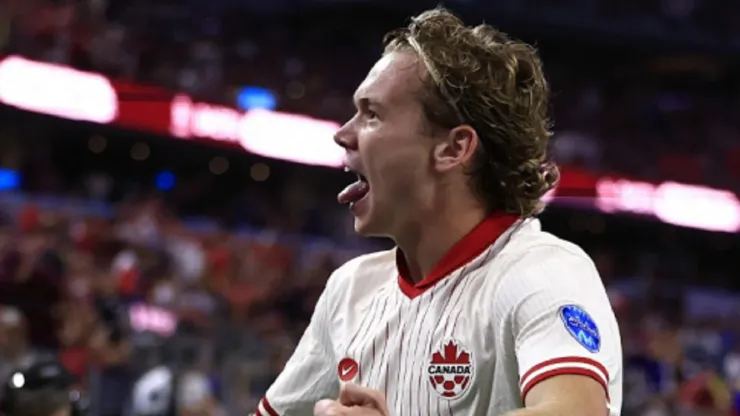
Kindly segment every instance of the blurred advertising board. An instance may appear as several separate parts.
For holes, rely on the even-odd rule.
[[[109,79],[99,74],[80,71],[58,65],[38,62],[15,56],[0,58],[0,103],[28,111],[74,120],[110,125],[166,136],[181,140],[198,140],[231,144],[257,155],[296,163],[337,168],[342,166],[344,151],[332,140],[340,124],[334,121],[316,119],[308,116],[261,109],[242,111],[235,108],[195,101],[187,95],[158,88]],[[624,213],[653,217],[666,223],[703,230],[734,233],[740,231],[740,201],[735,193],[725,190],[673,182],[651,183],[616,175],[603,175],[564,166],[560,183],[545,198],[552,203],[596,209],[606,213]]]

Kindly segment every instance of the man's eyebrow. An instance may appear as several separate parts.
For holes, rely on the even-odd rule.
[[[379,107],[381,106],[379,102],[378,101],[368,97],[363,97],[361,98],[356,98],[353,100],[355,104],[355,106],[359,109],[366,109],[372,106]]]

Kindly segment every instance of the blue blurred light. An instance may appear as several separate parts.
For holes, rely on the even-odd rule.
[[[174,187],[175,183],[175,175],[168,171],[164,171],[159,173],[156,177],[156,185],[159,190],[166,191],[170,190]]]
[[[274,110],[277,105],[277,97],[270,91],[260,87],[249,86],[241,89],[237,94],[237,104],[240,109],[244,110],[261,109]]]
[[[5,190],[9,190],[16,189],[20,187],[21,178],[20,174],[16,171],[7,169],[0,169],[0,191]]]

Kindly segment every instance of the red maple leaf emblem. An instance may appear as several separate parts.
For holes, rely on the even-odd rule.
[[[458,347],[453,341],[449,341],[443,348],[444,351],[433,353],[431,362],[435,364],[470,364],[470,357],[469,353],[464,351],[460,352],[458,351]]]

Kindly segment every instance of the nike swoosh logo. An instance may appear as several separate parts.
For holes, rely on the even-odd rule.
[[[352,371],[353,371],[355,367],[353,366],[352,366],[342,369],[342,376],[346,376],[347,375]]]

